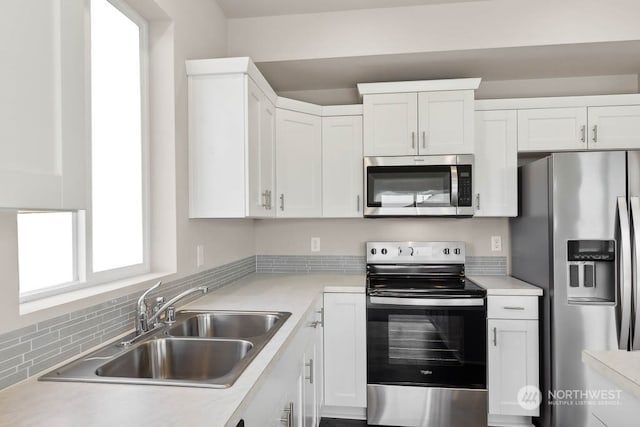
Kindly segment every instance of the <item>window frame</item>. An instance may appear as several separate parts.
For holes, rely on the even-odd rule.
[[[141,148],[141,169],[143,253],[143,263],[93,273],[93,265],[92,214],[93,208],[90,182],[87,187],[89,201],[86,211],[82,210],[77,211],[63,210],[73,213],[74,271],[75,280],[27,292],[19,292],[19,304],[27,303],[119,280],[132,278],[150,273],[150,237],[151,233],[150,210],[150,105],[149,98],[150,94],[149,39],[149,22],[123,0],[103,0],[108,2],[139,27],[140,66]],[[88,113],[87,141],[91,141],[91,65],[91,0],[84,0],[86,10],[84,28],[86,47],[85,68],[85,84],[87,88],[85,102]],[[91,165],[91,150],[89,148],[87,162]],[[54,212],[56,210],[41,210]]]

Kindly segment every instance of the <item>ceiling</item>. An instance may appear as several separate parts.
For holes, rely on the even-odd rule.
[[[369,56],[264,62],[255,63],[276,92],[315,91],[345,89],[352,89],[349,101],[343,99],[337,103],[356,102],[356,83],[373,82],[481,77],[485,82],[492,81],[559,78],[568,77],[640,75],[640,40],[614,42],[484,49]],[[242,18],[365,9],[475,2],[488,0],[216,0],[228,18]],[[301,100],[308,100],[300,93]]]
[[[482,77],[483,81],[528,79],[635,74],[640,74],[640,41],[618,42],[489,49],[355,57],[257,63],[258,67],[276,91],[316,90],[342,88],[355,88],[356,83],[391,81],[440,79],[474,77]]]
[[[459,3],[485,0],[217,0],[227,18],[244,18],[296,14],[328,12],[350,10],[397,7],[424,5]]]

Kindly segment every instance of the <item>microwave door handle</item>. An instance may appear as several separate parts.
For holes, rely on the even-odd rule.
[[[632,317],[630,321],[631,325],[631,331],[633,334],[631,338],[630,350],[640,350],[640,290],[638,286],[638,277],[637,270],[640,265],[640,198],[636,197],[630,197],[631,230],[632,246],[632,278],[634,278],[632,285],[633,289],[631,293],[633,298],[632,305],[630,312]]]
[[[459,206],[458,205],[458,173],[457,166],[453,165],[450,167],[451,181],[451,205],[455,207]]]
[[[619,268],[617,289],[618,299],[616,306],[616,321],[618,340],[618,345],[620,350],[628,350],[631,319],[631,302],[632,276],[632,270],[631,237],[627,205],[625,197],[617,197],[617,212],[616,239],[619,246],[617,267]]]

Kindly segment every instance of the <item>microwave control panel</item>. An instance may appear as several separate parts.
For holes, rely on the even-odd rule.
[[[457,165],[458,177],[458,206],[472,206],[472,169],[471,165]]]

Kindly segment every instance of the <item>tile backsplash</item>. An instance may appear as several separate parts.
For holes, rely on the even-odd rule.
[[[141,292],[136,292],[131,294],[90,307],[31,325],[0,335],[0,390],[41,372],[61,362],[113,338],[133,328],[136,302]],[[151,295],[150,299],[160,295],[169,298],[187,289],[207,284],[212,291],[257,270],[254,256],[189,276],[185,278],[164,284]],[[186,299],[179,304],[190,301]]]
[[[256,258],[256,272],[262,273],[313,272],[364,272],[366,263],[364,256],[290,256],[268,255],[258,255]],[[506,275],[507,271],[507,257],[476,256],[468,256],[466,259],[466,275]]]
[[[136,292],[128,295],[31,325],[0,335],[0,390],[27,378],[41,373],[51,367],[75,356],[133,328],[135,315],[135,303],[141,292]],[[208,285],[213,291],[251,273],[292,273],[325,272],[364,273],[365,269],[365,256],[296,256],[256,255],[164,284],[150,296],[151,299],[160,294],[169,298],[187,289],[198,286]],[[506,275],[507,257],[471,257],[467,258],[466,275]]]

